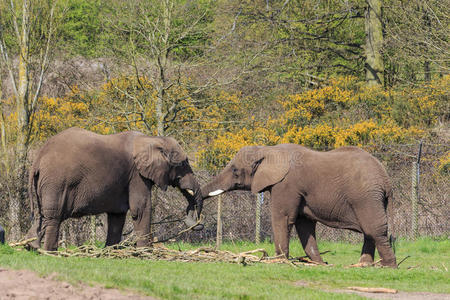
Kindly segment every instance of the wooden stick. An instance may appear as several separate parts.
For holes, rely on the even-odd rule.
[[[12,247],[24,246],[31,242],[32,242],[38,238],[35,237],[33,238],[32,238],[21,241],[13,243],[9,243],[9,246]]]
[[[381,259],[380,259],[376,261],[371,263],[358,263],[354,264],[344,267],[345,268],[363,267],[368,267],[376,265],[380,262],[381,262]]]
[[[400,261],[397,265],[397,267],[400,266],[401,262],[402,263],[407,259],[411,257],[412,256],[408,255]]]
[[[376,293],[387,293],[394,294],[398,292],[398,291],[394,289],[384,288],[377,288],[363,287],[359,287],[355,286],[353,287],[348,287],[347,289],[353,290],[361,292]]]

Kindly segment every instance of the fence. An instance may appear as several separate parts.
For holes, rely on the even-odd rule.
[[[390,229],[396,237],[435,236],[449,235],[450,230],[449,218],[450,214],[449,196],[450,192],[450,174],[442,174],[437,171],[439,160],[449,149],[449,145],[443,145],[423,143],[420,158],[418,160],[419,144],[393,145],[365,148],[384,163],[391,179],[394,190],[393,210],[389,212]],[[198,232],[187,232],[178,238],[188,242],[200,242],[221,243],[221,240],[248,240],[253,241],[259,237],[262,240],[271,239],[272,233],[270,219],[270,193],[265,192],[263,198],[244,191],[233,191],[218,197],[210,198],[204,202],[205,230]],[[187,202],[176,189],[169,188],[167,192],[158,192],[158,199],[153,201],[155,203],[153,229],[154,235],[160,239],[166,239],[185,227],[181,221]],[[88,240],[104,241],[106,237],[106,215],[100,215],[95,217],[85,217],[78,219],[70,219],[64,222],[61,229],[61,238],[71,244],[81,244]],[[318,223],[317,234],[319,240],[358,242],[363,240],[361,234],[330,228]],[[207,183],[214,176],[203,170],[197,170],[196,175],[201,185]],[[7,224],[5,213],[7,208],[5,196],[0,203],[0,224]],[[133,226],[130,218],[128,218],[124,230],[125,237],[131,234]],[[26,223],[30,218],[24,218]],[[217,209],[222,211],[219,215]]]

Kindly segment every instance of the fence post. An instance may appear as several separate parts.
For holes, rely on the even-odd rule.
[[[149,198],[148,201],[150,212],[150,224],[149,233],[148,237],[146,237],[150,243],[155,242],[157,242],[157,240],[153,235],[155,226],[153,224],[153,220],[155,220],[156,210],[156,206],[158,202],[158,189],[155,184],[151,189],[151,193]]]
[[[217,224],[216,243],[216,249],[219,249],[222,243],[222,221],[221,217],[222,213],[222,195],[220,195],[218,196],[217,217]]]
[[[419,149],[417,159],[417,161],[414,161],[412,165],[412,178],[411,201],[412,217],[411,226],[411,237],[415,240],[418,236],[418,208],[419,194],[420,172],[420,162],[422,151],[422,140],[419,145]]]
[[[261,237],[260,230],[260,226],[261,208],[261,204],[263,203],[264,197],[264,193],[259,193],[256,198],[256,204],[255,223],[255,243],[260,243],[260,235]]]

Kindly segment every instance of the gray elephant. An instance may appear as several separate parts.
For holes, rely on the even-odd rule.
[[[5,242],[5,232],[1,225],[0,226],[0,244],[4,244]]]
[[[29,193],[35,217],[33,225],[27,235],[38,239],[30,246],[39,247],[44,236],[44,250],[53,250],[57,248],[60,223],[67,218],[107,213],[107,224],[108,228],[106,245],[112,245],[120,242],[127,211],[130,210],[134,223],[134,231],[139,238],[136,246],[145,246],[149,244],[151,213],[150,199],[152,186],[156,184],[165,191],[168,185],[177,186],[188,201],[186,223],[189,227],[196,224],[194,212],[196,209],[198,218],[202,209],[202,199],[199,185],[194,176],[186,155],[175,139],[168,137],[150,137],[138,132],[126,132],[109,135],[100,135],[78,128],[70,128],[50,138],[38,152],[29,173]],[[202,229],[198,224],[196,229]]]
[[[387,231],[388,227],[386,210],[388,202],[391,198],[392,191],[388,175],[380,162],[368,153],[356,147],[344,147],[327,152],[314,151],[299,145],[285,144],[274,146],[251,146],[242,148],[214,180],[202,187],[203,199],[232,190],[250,190],[254,193],[271,191],[271,217],[276,253],[289,256],[289,238],[291,229],[294,224],[306,254],[315,262],[323,263],[316,242],[315,230],[317,221],[334,228],[349,229],[364,234],[364,242],[360,259],[360,263],[373,263],[375,246],[380,254],[382,265],[396,267],[396,259],[389,242]]]

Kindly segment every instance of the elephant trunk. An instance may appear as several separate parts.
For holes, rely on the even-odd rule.
[[[219,195],[228,190],[229,189],[225,188],[223,183],[224,181],[222,177],[224,177],[223,172],[217,176],[210,182],[202,187],[201,190],[202,197],[203,199],[207,199],[207,198]]]
[[[194,177],[192,173],[185,176],[180,180],[179,187],[181,191],[189,203],[187,208],[185,217],[184,222],[188,227],[192,227],[193,230],[201,230],[205,227],[203,225],[198,223],[198,221],[200,218],[203,205],[203,200],[200,188],[200,186]],[[193,227],[196,223],[197,225]]]

